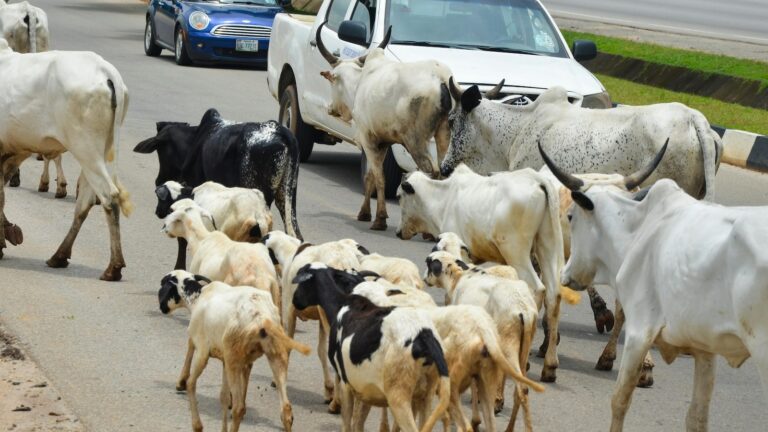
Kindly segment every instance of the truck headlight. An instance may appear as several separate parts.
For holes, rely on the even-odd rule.
[[[209,16],[203,12],[199,11],[195,11],[190,15],[188,20],[191,27],[196,30],[203,30],[207,27],[210,22]]]
[[[609,93],[606,91],[600,93],[589,95],[584,96],[581,107],[586,108],[594,108],[598,109],[611,108],[612,106],[612,102]]]

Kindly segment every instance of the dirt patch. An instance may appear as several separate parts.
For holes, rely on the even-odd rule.
[[[0,396],[0,431],[29,432],[46,432],[50,431],[67,432],[78,432],[85,431],[85,427],[81,424],[76,416],[66,407],[61,398],[34,362],[29,360],[13,336],[11,336],[0,323]]]

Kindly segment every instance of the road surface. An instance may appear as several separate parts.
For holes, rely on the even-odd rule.
[[[675,0],[671,1],[655,0],[542,0],[549,11],[555,15],[644,28],[655,30],[677,32],[712,38],[747,42],[768,45],[768,4],[763,0]]]
[[[234,68],[185,68],[176,66],[167,52],[160,58],[146,58],[142,52],[143,4],[125,1],[36,0],[48,12],[54,49],[96,51],[121,70],[132,100],[121,136],[119,176],[130,191],[137,210],[121,224],[126,260],[123,283],[97,281],[108,260],[108,240],[103,211],[95,209],[83,227],[68,269],[50,269],[44,265],[70,226],[74,199],[54,200],[52,194],[39,194],[36,187],[41,163],[31,160],[23,166],[22,188],[7,191],[6,215],[24,228],[25,244],[9,248],[0,264],[0,318],[27,346],[31,354],[90,430],[108,432],[189,430],[190,420],[186,396],[175,392],[174,385],[184,357],[187,316],[184,312],[170,317],[161,315],[156,299],[160,280],[175,262],[176,242],[160,234],[161,223],[154,215],[154,180],[157,170],[156,156],[135,154],[131,150],[138,141],[155,134],[155,121],[174,120],[196,123],[208,107],[217,107],[226,118],[237,120],[267,120],[277,116],[277,104],[266,91],[265,72]],[[373,251],[410,258],[421,265],[433,245],[419,240],[401,241],[393,236],[400,212],[395,202],[389,202],[390,228],[385,232],[368,231],[368,224],[354,220],[360,204],[359,151],[343,143],[334,147],[317,146],[310,163],[301,166],[298,201],[299,221],[307,240],[315,243],[352,236]],[[617,372],[596,372],[593,366],[608,336],[596,334],[587,301],[576,307],[564,306],[558,383],[547,386],[547,393],[532,395],[533,421],[539,431],[606,431],[610,420],[610,397]],[[669,367],[656,355],[655,387],[637,391],[627,419],[627,431],[659,431],[682,430],[692,387],[692,359],[684,357]],[[710,414],[710,430],[751,431],[764,430],[768,417],[756,370],[750,361],[737,371],[720,362]],[[289,396],[294,404],[295,432],[339,430],[339,418],[325,413],[320,370],[315,353],[305,358],[293,353],[289,374]],[[258,361],[253,370],[243,431],[280,430],[279,408],[266,362]],[[717,177],[718,201],[729,204],[768,204],[768,177],[724,166]],[[219,428],[218,388],[220,381],[220,365],[213,359],[201,379],[199,387],[202,417],[207,430]],[[299,323],[298,340],[316,346],[316,326]],[[65,154],[65,167],[72,195],[78,171],[71,157]],[[539,377],[541,359],[532,358],[531,376]],[[506,424],[510,412],[508,406],[497,419],[500,427]],[[602,289],[607,301],[612,302],[610,289]],[[441,292],[430,290],[436,299],[442,299]],[[370,418],[368,430],[377,430]]]

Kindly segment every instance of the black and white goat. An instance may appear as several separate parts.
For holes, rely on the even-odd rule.
[[[292,408],[287,393],[288,352],[295,349],[305,355],[309,354],[310,348],[288,337],[280,325],[280,316],[268,293],[248,286],[232,286],[219,282],[212,282],[204,277],[180,270],[176,270],[163,277],[158,295],[161,312],[167,314],[180,307],[188,308],[190,313],[188,349],[181,375],[177,383],[177,390],[188,390],[193,430],[197,432],[202,431],[203,427],[198,410],[196,394],[196,381],[206,366],[209,357],[219,358],[224,364],[220,397],[222,422],[222,431],[226,431],[230,405],[232,410],[231,432],[237,432],[245,412],[245,402],[248,382],[253,362],[263,355],[267,357],[281,401],[281,419],[285,431],[291,432],[293,420]]]
[[[388,406],[392,411],[398,426],[404,432],[429,432],[445,412],[450,402],[450,377],[439,334],[426,312],[418,308],[402,307],[378,307],[365,297],[348,293],[365,278],[360,274],[333,269],[321,263],[310,263],[301,268],[294,280],[298,285],[293,298],[293,304],[299,310],[314,306],[320,306],[330,321],[329,358],[341,380],[342,412],[342,432],[351,431],[353,422],[352,412],[354,399],[373,406]],[[413,409],[414,402],[421,400],[429,401],[436,390],[439,395],[438,405],[428,418],[421,417],[421,428],[417,427]]]

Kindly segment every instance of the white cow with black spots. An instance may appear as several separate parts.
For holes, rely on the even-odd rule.
[[[670,103],[631,107],[627,106],[604,110],[581,108],[570,103],[565,89],[556,86],[541,94],[532,104],[525,106],[503,105],[483,98],[475,85],[464,91],[451,84],[451,93],[457,102],[449,117],[451,128],[451,143],[441,166],[442,176],[448,176],[462,162],[480,174],[526,168],[539,169],[545,164],[537,149],[539,141],[558,165],[569,172],[619,174],[627,175],[638,170],[659,151],[665,141],[669,141],[666,157],[659,167],[643,185],[649,185],[661,178],[673,179],[692,196],[712,200],[714,196],[715,176],[723,151],[722,141],[700,112],[678,103]]]

